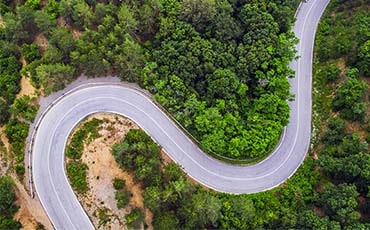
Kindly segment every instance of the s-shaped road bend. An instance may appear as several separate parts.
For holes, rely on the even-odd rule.
[[[310,0],[301,4],[296,15],[297,19],[293,30],[300,41],[297,46],[299,59],[292,62],[291,67],[296,73],[295,78],[290,79],[291,91],[295,96],[295,100],[290,103],[290,121],[283,134],[281,141],[275,150],[268,158],[257,164],[245,166],[230,165],[218,161],[206,155],[175,125],[173,121],[144,94],[137,90],[118,83],[114,84],[105,82],[87,85],[67,92],[63,97],[52,103],[37,122],[37,131],[33,134],[32,161],[33,179],[37,194],[52,223],[56,229],[94,229],[93,225],[78,201],[66,177],[64,159],[64,151],[68,137],[74,127],[87,116],[99,112],[108,112],[122,115],[131,119],[147,132],[156,142],[160,144],[173,160],[179,164],[188,175],[204,185],[218,191],[237,194],[244,193],[254,193],[270,189],[279,185],[285,181],[294,173],[305,158],[310,143],[311,127],[311,106],[312,58],[314,39],[317,26],[321,16],[330,0]]]

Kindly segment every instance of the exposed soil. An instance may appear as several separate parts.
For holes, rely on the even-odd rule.
[[[3,143],[5,148],[6,148],[7,151],[9,151],[10,146],[8,138],[6,137],[5,130],[5,126],[0,126],[0,139]]]
[[[321,209],[315,206],[313,209],[314,213],[319,216],[322,217],[326,216],[325,215],[325,212]]]
[[[37,197],[33,199],[29,196],[24,187],[14,174],[13,179],[16,185],[16,193],[18,198],[16,202],[20,208],[15,215],[15,219],[19,220],[22,223],[23,229],[36,229],[39,223],[43,225],[47,229],[52,229],[52,226],[43,208],[42,207],[40,202]]]
[[[18,93],[16,97],[18,98],[25,95],[28,95],[32,97],[32,96],[36,96],[36,91],[35,87],[32,86],[30,79],[23,76],[21,79],[20,86],[21,84],[21,89],[19,93]]]
[[[48,41],[46,37],[41,33],[40,33],[36,35],[34,41],[40,48],[41,51],[43,52],[47,50],[48,46]]]
[[[122,141],[127,132],[131,129],[135,128],[139,128],[135,123],[125,118],[116,115],[106,114],[96,114],[87,119],[97,118],[105,121],[102,125],[99,131],[101,136],[85,146],[82,158],[82,162],[86,163],[89,168],[87,173],[87,177],[89,186],[89,190],[86,194],[78,195],[79,199],[97,229],[121,229],[125,228],[124,217],[133,207],[137,207],[144,208],[141,185],[134,182],[132,174],[124,171],[118,166],[111,152],[111,146],[118,141]],[[115,177],[126,180],[126,187],[133,195],[128,206],[123,209],[118,209],[116,205],[115,192],[112,183]],[[106,215],[109,216],[109,220],[104,223],[99,219],[99,210],[105,210]],[[146,216],[146,225],[151,229],[151,225],[152,215],[149,210],[145,210]]]
[[[5,26],[2,16],[0,14],[0,28],[6,27]]]

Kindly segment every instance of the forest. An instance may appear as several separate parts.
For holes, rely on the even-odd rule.
[[[42,89],[46,95],[63,88],[81,74],[91,76],[117,75],[123,80],[137,83],[154,94],[154,99],[170,112],[200,144],[201,148],[210,153],[232,159],[261,159],[273,150],[279,139],[282,130],[289,120],[289,109],[287,101],[290,97],[288,80],[293,74],[287,65],[295,56],[294,44],[297,42],[290,30],[299,0],[280,1],[216,0],[182,0],[117,1],[75,0],[47,1],[33,0],[21,1],[16,4],[9,0],[0,0],[0,11],[4,25],[0,30],[0,43],[2,64],[0,85],[1,89],[0,112],[5,115],[0,122],[7,123],[7,117],[14,117],[9,110],[19,89],[19,82],[21,75],[29,78],[34,86]],[[13,120],[7,126],[15,126],[19,129],[26,130],[25,122]]]
[[[293,177],[281,186],[266,192],[248,195],[233,195],[218,193],[191,182],[176,164],[171,163],[162,168],[159,147],[143,131],[133,130],[128,133],[124,141],[113,146],[112,152],[119,164],[125,169],[133,173],[136,181],[142,184],[145,206],[153,212],[153,229],[370,229],[370,166],[369,143],[370,139],[369,112],[369,100],[368,69],[357,63],[369,63],[369,56],[364,55],[364,50],[369,40],[370,16],[368,9],[369,1],[331,1],[317,32],[314,62],[314,131],[315,136],[309,155]],[[320,50],[328,48],[338,50],[329,54]],[[138,215],[137,221],[143,220],[142,216]],[[339,32],[345,30],[348,34]],[[345,46],[347,50],[340,50]]]
[[[0,0],[0,126],[5,125],[5,132],[12,146],[15,170],[21,178],[24,173],[24,150],[29,124],[35,117],[38,107],[34,97],[15,97],[20,90],[20,78],[25,75],[45,96],[62,88],[82,74],[92,77],[117,74],[124,81],[135,82],[152,93],[155,100],[165,107],[199,142],[204,150],[232,159],[261,159],[274,148],[289,117],[288,99],[295,97],[289,94],[288,78],[294,75],[287,65],[295,56],[294,46],[297,42],[290,30],[299,0],[150,0],[146,1],[88,0],[30,0],[22,1]],[[123,168],[133,172],[137,181],[143,184],[145,204],[154,214],[153,225],[159,229],[192,229],[196,228],[245,229],[257,228],[280,229],[296,228],[319,229],[369,229],[370,208],[369,105],[370,30],[369,0],[332,0],[321,22],[316,36],[314,61],[313,142],[310,154],[296,174],[286,184],[267,192],[238,196],[216,193],[190,183],[176,165],[170,164],[161,170],[160,148],[144,133],[132,130],[124,142],[113,147],[113,152]],[[11,182],[3,177],[0,181],[0,199],[4,198],[6,205],[0,204],[0,219],[5,228],[20,228],[20,223],[10,221],[15,211]],[[126,218],[134,228],[143,217],[143,211],[137,209]],[[72,163],[69,172],[73,175],[85,169]],[[80,149],[77,142],[70,153],[72,158]],[[75,181],[80,182],[84,179],[77,177]]]

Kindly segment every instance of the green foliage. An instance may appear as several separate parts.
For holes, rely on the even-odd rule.
[[[0,228],[2,229],[13,230],[20,229],[22,228],[22,224],[18,221],[10,218],[0,216]]]
[[[236,196],[234,197],[230,197],[224,198],[222,210],[221,225],[222,229],[249,229],[254,228],[252,224],[256,215],[256,211],[252,200],[245,196]]]
[[[294,53],[292,47],[294,40],[291,34],[280,33],[279,26],[271,12],[261,5],[254,3],[231,3],[224,1],[194,1],[190,0],[183,2],[174,9],[178,14],[172,12],[161,18],[156,40],[150,48],[153,54],[144,71],[144,84],[155,93],[155,98],[171,112],[201,143],[203,148],[221,155],[237,159],[254,158],[264,156],[278,142],[282,128],[286,125],[289,114],[289,109],[286,101],[289,94],[289,85],[286,77],[292,74],[287,66]],[[274,5],[274,15],[281,18],[279,6]],[[272,105],[271,110],[265,111]],[[270,104],[267,108],[264,103]]]
[[[370,75],[370,40],[368,40],[363,44],[361,45],[358,56],[359,61],[358,62],[358,66],[360,70],[363,75],[368,76]]]
[[[132,209],[130,213],[125,216],[126,224],[129,228],[136,229],[140,228],[140,226],[144,220],[145,216],[143,210],[139,208],[136,207]]]
[[[126,190],[120,190],[115,192],[115,198],[117,202],[117,208],[119,208],[120,209],[125,207],[129,202],[131,197],[132,197],[132,193]]]
[[[67,163],[67,174],[71,184],[72,188],[78,192],[83,193],[87,191],[88,190],[88,186],[86,178],[86,172],[88,168],[86,164],[75,161]]]
[[[344,136],[345,124],[344,120],[343,120],[339,118],[334,118],[328,121],[328,129],[324,135],[323,138],[323,142],[329,145],[334,145],[339,144],[342,140]]]
[[[3,16],[3,14],[12,10],[11,5],[11,1],[9,0],[1,0],[0,3],[0,14],[2,14]]]
[[[186,217],[186,227],[191,228],[196,228],[208,226],[216,226],[217,222],[221,216],[221,204],[220,200],[216,197],[209,193],[204,192],[200,192],[192,196],[190,201],[184,207],[183,211]]]
[[[37,225],[36,230],[45,230],[45,228],[41,223],[37,223]]]
[[[366,114],[366,105],[364,99],[364,94],[368,87],[366,83],[358,79],[354,78],[349,78],[340,86],[333,101],[333,109],[336,111],[341,111],[341,115],[346,119],[363,121]]]
[[[81,30],[87,28],[91,25],[91,21],[93,16],[92,11],[90,7],[85,1],[81,0],[63,0],[59,2],[60,8],[60,13],[64,18],[68,24],[71,24]]]
[[[340,70],[338,66],[334,63],[331,63],[323,67],[322,71],[323,77],[327,79],[328,82],[334,82],[339,78]]]
[[[66,153],[67,157],[69,157],[73,159],[80,159],[81,156],[83,151],[84,145],[84,143],[88,142],[97,138],[100,136],[98,132],[98,128],[103,122],[103,120],[99,120],[99,119],[94,118],[90,121],[88,121],[83,124],[73,135],[69,144],[66,149]]]
[[[368,132],[362,125],[354,129],[354,133],[349,133],[348,129],[357,125],[358,121],[363,122],[367,120],[366,110],[367,106],[364,95],[368,88],[367,84],[360,79],[365,76],[359,64],[359,57],[360,47],[368,40],[369,32],[368,26],[370,17],[366,7],[366,3],[361,1],[343,2],[338,1],[329,3],[329,11],[321,22],[315,41],[318,58],[315,80],[320,82],[315,90],[321,93],[322,102],[321,107],[327,106],[326,110],[319,110],[319,117],[335,117],[328,120],[328,128],[323,134],[322,142],[316,148],[315,152],[319,155],[318,168],[322,173],[323,177],[315,205],[318,212],[306,209],[297,220],[298,228],[307,227],[316,229],[364,229],[368,228],[362,222],[368,222],[363,205],[358,206],[359,196],[365,197],[369,190],[370,179],[369,174],[370,161],[368,151],[368,143],[364,140]],[[328,74],[333,66],[340,66],[341,72],[345,72],[346,77],[343,82],[339,82],[326,86],[326,80],[334,74]],[[347,121],[342,120],[330,110],[330,103],[334,112],[339,112],[339,116]],[[368,204],[367,198],[361,203]],[[320,213],[320,217],[316,214]]]
[[[44,8],[44,9],[36,11],[35,12],[35,22],[40,31],[47,37],[49,38],[52,33],[53,29],[57,26],[57,22],[55,16],[55,14],[50,14],[46,11],[48,10]],[[48,4],[49,7],[51,1],[49,1]]]
[[[317,215],[311,210],[308,210],[304,212],[299,216],[298,227],[298,228],[311,229],[341,229],[340,225],[339,223],[335,221],[331,221],[326,217],[322,218]]]
[[[12,145],[12,150],[15,155],[17,164],[18,163],[23,162],[24,158],[25,140],[28,134],[29,126],[28,124],[18,121],[20,120],[15,119],[11,118],[13,119],[9,119],[8,123],[6,125],[5,129],[5,133],[10,141]]]
[[[3,18],[6,25],[3,31],[3,35],[6,39],[6,40],[16,44],[21,45],[25,43],[31,44],[33,40],[33,37],[37,31],[37,28],[34,21],[34,10],[29,7],[25,5],[17,5],[15,12],[9,12],[4,15]]]
[[[4,176],[0,177],[0,228],[3,229],[20,229],[22,226],[20,222],[12,219],[14,214],[17,212],[18,208],[15,204],[16,199],[16,195],[14,189],[15,186],[13,180],[8,176]]]
[[[153,222],[153,227],[154,229],[169,230],[176,229],[179,223],[179,220],[178,220],[173,212],[166,212],[168,213],[163,213],[159,216],[154,219]]]
[[[28,63],[40,58],[41,56],[38,46],[36,44],[32,44],[28,45],[29,44],[23,44],[21,48],[21,53],[22,51],[23,56]]]
[[[115,178],[113,181],[113,188],[117,190],[115,193],[115,198],[117,203],[117,207],[120,209],[125,207],[129,202],[131,197],[132,197],[132,193],[128,191],[125,189],[125,185],[126,181],[118,178]]]
[[[1,178],[0,176],[0,214],[3,215],[7,216],[11,216],[17,211],[17,207],[12,204],[16,201],[16,196],[14,190],[14,183],[12,179],[10,177],[6,176],[2,176]]]
[[[34,105],[35,103],[35,98],[31,98],[30,96],[26,95],[16,99],[11,107],[11,112],[14,117],[18,117],[27,121],[32,122],[33,122],[37,114],[38,109],[39,107],[38,105]]]
[[[114,178],[113,185],[114,189],[119,190],[119,189],[123,189],[125,187],[126,183],[126,181],[122,179],[116,178]]]
[[[41,65],[36,68],[36,73],[38,82],[42,85],[46,94],[50,94],[51,92],[63,89],[64,87],[74,79],[75,75],[75,70],[72,66],[56,63],[58,64],[55,64]]]
[[[21,69],[21,64],[18,60],[20,55],[14,44],[2,41],[0,41],[0,100],[2,104],[2,110],[5,110],[5,107],[12,104],[15,98],[15,95],[20,91],[20,85],[19,87],[21,77],[19,73],[20,67]],[[5,118],[4,121],[5,123]]]
[[[160,157],[160,148],[144,131],[134,129],[129,131],[126,135],[123,144],[117,144],[112,147],[112,152],[116,159],[118,164],[129,170],[134,172],[135,180],[139,181],[143,181],[144,186],[148,186],[159,183],[158,178],[160,167],[161,162]]]
[[[322,193],[318,203],[323,206],[323,208],[328,216],[334,220],[346,225],[353,223],[359,220],[360,214],[356,210],[358,204],[356,199],[359,194],[354,185],[341,184],[338,188],[332,184],[328,184]]]
[[[8,118],[9,120],[9,115],[10,115],[8,111],[9,107],[8,106],[4,100],[0,99],[0,125],[2,125],[7,122]]]
[[[214,18],[217,12],[217,8],[216,1],[212,0],[184,0],[181,5],[180,14],[180,18],[183,20],[188,22],[197,28],[198,28],[204,24],[211,22]]]
[[[110,221],[110,215],[107,213],[110,211],[106,208],[102,208],[104,209],[98,209],[99,226],[99,227],[104,225]]]
[[[15,170],[17,174],[20,178],[22,178],[25,172],[25,169],[24,164],[20,164],[22,163],[18,164],[15,166]]]
[[[26,0],[25,5],[26,6],[32,9],[36,9],[39,8],[40,4],[40,0]]]

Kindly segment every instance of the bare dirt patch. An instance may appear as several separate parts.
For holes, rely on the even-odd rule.
[[[6,138],[5,130],[5,126],[0,126],[0,139],[7,151],[9,151],[10,147],[9,141],[7,137]]]
[[[99,133],[101,136],[85,146],[81,160],[88,165],[87,178],[89,186],[89,190],[86,194],[78,195],[79,199],[97,229],[125,229],[124,216],[134,207],[144,208],[141,184],[134,183],[134,179],[132,174],[124,171],[118,166],[111,152],[111,146],[117,142],[122,141],[127,132],[131,129],[136,129],[140,127],[128,119],[116,115],[106,114],[96,114],[87,119],[97,118],[105,121],[101,126]],[[132,194],[129,204],[125,209],[118,209],[116,205],[115,192],[112,182],[115,178],[125,179],[126,183],[126,187]],[[145,210],[146,216],[146,225],[152,230],[151,223],[152,215],[149,210]],[[107,217],[102,221],[102,216]],[[104,215],[99,215],[99,213],[104,213]]]
[[[30,81],[30,79],[23,76],[21,79],[20,86],[21,84],[21,89],[19,93],[18,93],[16,97],[18,98],[25,95],[28,95],[32,97],[32,96],[36,96],[36,91],[35,87],[33,87]]]
[[[19,220],[22,224],[23,228],[21,229],[36,229],[39,223],[43,225],[47,229],[53,229],[51,224],[43,208],[42,207],[40,202],[37,197],[33,199],[28,195],[24,187],[14,175],[13,177],[16,187],[16,193],[18,198],[16,202],[20,207],[19,211],[15,215],[15,219]]]
[[[36,35],[34,41],[40,48],[41,51],[43,52],[47,50],[49,43],[48,45],[48,41],[46,37],[41,33],[40,33]]]
[[[1,15],[0,16],[0,28],[4,28],[5,26],[5,24]]]

